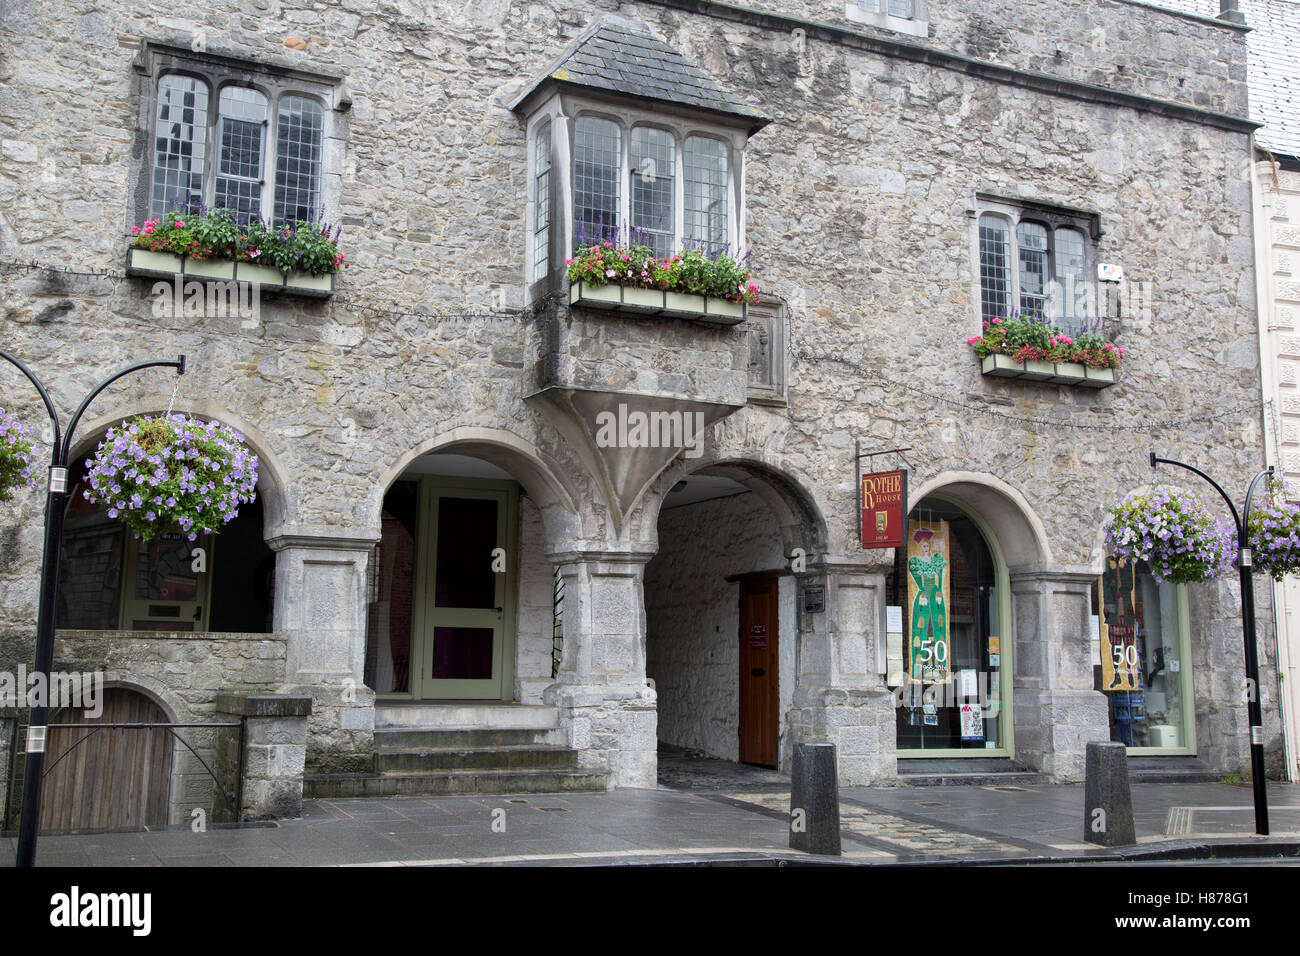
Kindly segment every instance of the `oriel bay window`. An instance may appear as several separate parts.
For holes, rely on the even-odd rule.
[[[659,258],[667,258],[685,247],[719,252],[736,246],[737,229],[729,143],[715,136],[642,124],[622,124],[598,115],[579,115],[574,125],[573,200],[573,243],[608,241],[649,246]]]
[[[141,129],[150,145],[140,167],[144,199],[133,212],[133,219],[161,216],[171,209],[205,206],[231,209],[242,222],[255,217],[274,222],[320,221],[336,206],[341,179],[342,148],[331,149],[331,139],[340,148],[346,133],[339,115],[349,104],[338,79],[279,69],[273,74],[223,57],[183,54],[161,45],[148,44],[139,59],[146,67],[141,88]]]
[[[658,258],[667,258],[684,248],[735,255],[744,244],[744,153],[749,137],[772,121],[760,110],[745,103],[671,47],[646,24],[610,14],[599,17],[525,88],[510,105],[523,122],[527,138],[526,248],[523,258],[529,299],[537,299],[563,285],[564,262],[580,244],[602,242],[650,247]]]

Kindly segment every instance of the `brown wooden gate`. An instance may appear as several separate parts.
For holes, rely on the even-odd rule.
[[[168,822],[174,737],[164,729],[58,729],[58,724],[128,723],[164,723],[168,720],[162,709],[141,694],[122,688],[107,688],[103,693],[103,713],[92,719],[83,710],[63,709],[51,718],[46,748],[46,773],[41,805],[40,828],[43,833],[90,829],[127,829],[145,826],[165,826]]]

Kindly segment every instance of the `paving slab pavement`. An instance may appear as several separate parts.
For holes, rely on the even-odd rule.
[[[789,792],[777,775],[756,777],[714,768],[707,785],[695,790],[621,790],[608,793],[485,797],[406,797],[308,800],[302,819],[239,827],[213,827],[199,834],[183,828],[41,836],[38,846],[38,866],[321,866],[559,865],[833,861],[788,850]],[[841,791],[842,862],[858,864],[1116,859],[1124,854],[1083,843],[1083,789],[1082,785],[1035,787],[846,788]],[[1255,837],[1251,790],[1226,784],[1136,783],[1132,786],[1140,851],[1188,851],[1197,845],[1300,848],[1300,785],[1270,784],[1271,837]],[[0,836],[0,865],[13,866],[16,838]]]

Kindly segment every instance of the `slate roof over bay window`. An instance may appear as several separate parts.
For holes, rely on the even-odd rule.
[[[511,110],[526,110],[526,104],[549,84],[576,87],[671,104],[750,120],[750,135],[773,120],[726,90],[708,75],[651,33],[644,23],[606,14],[569,46],[560,57],[511,104]]]

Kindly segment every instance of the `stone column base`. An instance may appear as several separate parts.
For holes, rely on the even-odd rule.
[[[797,688],[788,718],[787,757],[791,756],[795,742],[828,742],[836,745],[838,774],[840,787],[898,785],[896,735],[895,696],[884,689]]]
[[[655,788],[657,784],[657,708],[655,691],[651,687],[627,688],[565,684],[553,684],[544,691],[544,700],[548,705],[556,707],[567,745],[578,752],[578,763],[581,768],[609,773],[611,787]]]
[[[305,762],[308,718],[312,709],[312,699],[306,696],[220,694],[217,699],[217,712],[243,720],[244,726],[244,753],[239,753],[237,734],[224,734],[218,749],[218,761],[228,780],[241,779],[241,817],[243,821],[300,817],[302,812],[304,766]],[[213,818],[233,819],[234,812],[218,789]],[[230,771],[236,767],[242,768],[236,774]]]
[[[1017,762],[1050,776],[1057,783],[1083,782],[1086,770],[1086,747],[1089,742],[1104,742],[1110,739],[1108,705],[1104,694],[1090,690],[1038,690],[1017,688],[1014,697],[1015,751]]]

